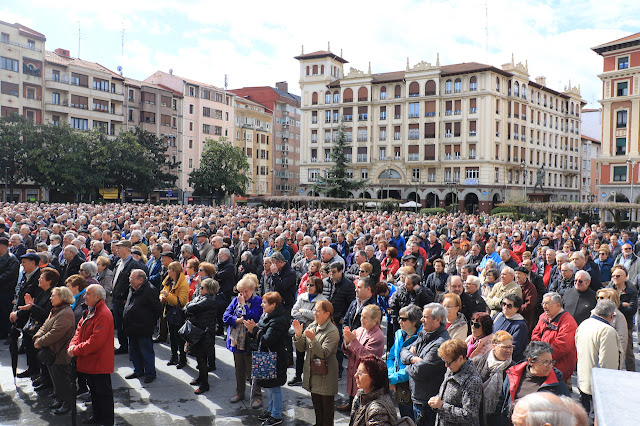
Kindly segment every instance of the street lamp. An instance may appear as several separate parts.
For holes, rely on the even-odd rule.
[[[522,169],[523,179],[524,183],[524,187],[523,192],[524,198],[526,201],[527,195],[527,181],[528,171],[526,168],[526,163],[524,157],[521,161],[520,166]]]
[[[416,185],[415,194],[415,204],[416,202],[415,210],[417,214],[418,212],[418,193],[420,182],[420,178],[418,178],[414,180],[414,181]]]
[[[633,180],[634,166],[636,162],[632,160],[630,159],[631,158],[627,159],[627,164],[629,164],[631,169],[630,178],[630,203],[634,203],[633,190]],[[630,220],[633,220],[632,215],[633,211],[631,208],[630,213]]]

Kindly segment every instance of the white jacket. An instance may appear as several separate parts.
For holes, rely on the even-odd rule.
[[[575,337],[577,353],[577,363],[578,385],[579,390],[586,394],[592,395],[591,380],[591,370],[595,367],[612,369],[616,370],[620,368],[620,342],[618,334],[614,328],[603,320],[590,317],[581,323],[576,332]]]
[[[327,298],[322,294],[317,295],[313,300],[314,301],[309,301],[309,294],[310,293],[306,292],[299,295],[292,309],[291,314],[292,319],[297,320],[306,328],[309,324],[315,320],[313,313],[314,307],[317,301],[327,300]]]

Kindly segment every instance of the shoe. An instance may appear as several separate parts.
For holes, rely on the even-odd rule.
[[[269,419],[271,416],[270,410],[269,412],[268,410],[263,412],[256,418],[261,421],[265,421]]]
[[[63,404],[63,402],[59,401],[55,401],[54,403],[49,406],[49,410],[50,409],[54,410],[60,408]]]
[[[217,370],[216,366],[215,361],[213,364],[209,365],[208,370],[208,372],[212,372]]]
[[[175,365],[179,362],[178,361],[177,357],[173,357],[167,362],[167,366]]]
[[[251,407],[253,409],[257,409],[261,407],[262,405],[262,398],[255,398],[252,400]]]
[[[158,338],[153,339],[152,342],[155,343],[165,343],[167,341],[165,337],[164,339],[158,337]]]
[[[128,352],[128,348],[125,348],[121,347],[119,348],[114,350],[114,355],[127,354]]]
[[[46,379],[41,376],[39,376],[35,378],[32,378],[32,385],[35,386],[33,387],[38,386],[44,382],[45,380]]]
[[[244,400],[244,396],[236,395],[230,399],[230,403],[237,403],[243,400]]]
[[[348,402],[347,403],[339,405],[335,408],[339,411],[348,412],[352,411],[351,410],[351,404],[352,403]]]
[[[144,383],[149,384],[147,383],[152,383],[155,379],[157,377],[153,376],[146,376],[144,380]]]
[[[34,390],[38,392],[46,390],[53,388],[53,384],[49,382],[44,382],[38,386],[34,387]]]
[[[295,377],[287,383],[289,387],[290,386],[298,386],[302,385],[302,378],[298,377]]]
[[[182,359],[176,364],[176,368],[178,369],[181,369],[188,365],[186,359]]]
[[[88,407],[92,406],[92,402],[90,401],[86,401],[82,404],[86,407]]]
[[[66,404],[62,404],[62,406],[52,412],[56,415],[63,415],[69,413],[70,409],[70,407]]]
[[[101,422],[94,416],[90,416],[82,421],[82,424],[98,424]]]
[[[199,384],[201,383],[200,379],[197,378],[197,379],[192,380],[190,383],[190,385],[195,386],[201,385]]]
[[[210,389],[209,385],[205,385],[207,386],[201,386],[197,389],[196,389],[194,393],[197,395],[201,394],[209,390]]]
[[[28,369],[16,375],[17,378],[25,378],[29,377],[34,376],[39,373],[32,369]]]
[[[125,379],[134,379],[142,376],[138,374],[136,374],[135,372],[130,374],[126,376],[125,375]]]
[[[265,420],[262,424],[262,426],[270,426],[279,425],[283,423],[283,421],[282,419],[278,419],[271,417],[269,419]]]

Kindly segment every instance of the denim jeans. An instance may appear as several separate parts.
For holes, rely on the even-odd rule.
[[[415,421],[413,406],[411,402],[407,404],[398,404],[399,411],[401,417],[405,417],[405,416],[409,417],[413,420]]]
[[[413,408],[415,419],[416,426],[434,426],[436,419],[436,412],[429,407],[425,402],[425,404],[413,402]]]
[[[268,410],[273,418],[282,419],[283,403],[283,399],[282,388],[280,386],[272,388],[265,388],[269,396],[269,401]]]
[[[135,374],[139,375],[143,375],[147,377],[156,377],[155,360],[155,355],[151,336],[140,337],[128,336],[129,342],[129,357],[133,365]]]

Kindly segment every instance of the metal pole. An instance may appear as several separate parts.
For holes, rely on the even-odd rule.
[[[8,167],[5,167],[5,183],[4,198],[4,202],[6,203],[8,199],[7,197],[8,183]]]

